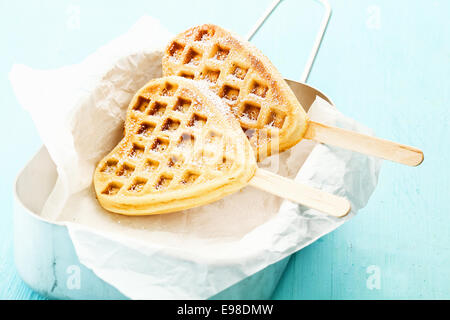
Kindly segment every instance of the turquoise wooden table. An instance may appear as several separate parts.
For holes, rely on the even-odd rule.
[[[450,206],[449,202],[450,124],[449,97],[450,56],[449,1],[374,0],[330,0],[333,10],[332,20],[308,82],[328,94],[342,112],[374,129],[378,136],[423,148],[426,160],[420,168],[410,168],[387,162],[383,164],[378,187],[369,204],[356,218],[292,257],[274,295],[273,299],[450,299]],[[15,176],[42,144],[27,113],[18,105],[8,80],[8,74],[13,63],[23,63],[35,68],[54,68],[79,62],[97,48],[126,31],[141,15],[148,14],[158,18],[174,33],[198,23],[213,22],[245,35],[272,0],[228,0],[225,7],[223,1],[202,0],[192,1],[164,1],[136,0],[120,6],[106,0],[40,1],[14,1],[0,0],[0,104],[2,112],[0,130],[1,147],[0,204],[0,299],[44,299],[24,285],[15,270],[12,252],[12,187]],[[310,0],[284,0],[253,41],[270,57],[286,77],[299,78],[308,55],[321,17],[322,7]]]

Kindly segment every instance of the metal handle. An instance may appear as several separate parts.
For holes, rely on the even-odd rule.
[[[320,2],[324,6],[325,12],[315,41],[309,58],[306,65],[303,73],[301,77],[300,81],[306,83],[318,52],[324,36],[331,16],[331,7],[327,0],[314,0]],[[282,0],[274,0],[269,6],[261,17],[255,24],[248,34],[247,38],[249,42],[259,30],[269,17],[275,10]]]

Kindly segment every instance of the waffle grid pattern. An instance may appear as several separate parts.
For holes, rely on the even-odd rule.
[[[258,70],[253,67],[248,57],[237,53],[233,48],[228,38],[224,37],[211,27],[204,26],[199,28],[195,28],[184,36],[178,37],[168,46],[163,66],[166,75],[176,75],[191,79],[208,81],[212,90],[217,94],[230,106],[233,113],[237,116],[244,131],[254,147],[269,143],[279,135],[279,131],[283,129],[288,112],[287,107],[282,103],[273,103],[280,101],[279,95],[268,82],[260,76]]]
[[[167,81],[149,87],[142,91],[128,111],[128,120],[126,126],[126,137],[117,150],[101,162],[99,171],[100,180],[104,185],[100,188],[102,195],[113,197],[121,195],[128,196],[147,194],[165,190],[175,189],[209,180],[231,169],[234,162],[233,153],[233,146],[226,143],[221,133],[217,131],[208,120],[210,116],[203,110],[193,94],[186,88],[178,89],[178,85]]]

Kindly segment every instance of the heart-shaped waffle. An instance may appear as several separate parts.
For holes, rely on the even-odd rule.
[[[168,45],[163,58],[163,71],[165,76],[176,75],[196,80],[206,80],[213,91],[221,97],[231,108],[247,135],[259,159],[285,150],[295,145],[302,139],[307,128],[307,118],[306,113],[281,75],[267,58],[253,45],[237,36],[215,25],[202,25],[190,29],[180,34]]]
[[[201,82],[197,82],[178,77],[168,77],[151,81],[138,91],[129,106],[125,126],[125,137],[97,166],[94,177],[95,190],[100,204],[109,211],[129,215],[143,215],[167,213],[203,205],[219,199],[240,189],[252,178],[257,168],[252,148],[227,106]]]

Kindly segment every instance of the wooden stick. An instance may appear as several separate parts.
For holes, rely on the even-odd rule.
[[[348,200],[308,186],[298,183],[293,180],[283,177],[262,169],[257,169],[255,175],[248,185],[252,186],[270,193],[308,207],[336,217],[344,217],[350,212],[351,206]]]
[[[377,138],[361,134],[347,130],[326,125],[310,121],[308,129],[304,137],[308,139],[327,144],[344,148],[350,150],[369,155],[392,161],[411,166],[418,166],[423,162],[424,158],[423,152],[416,148]]]

